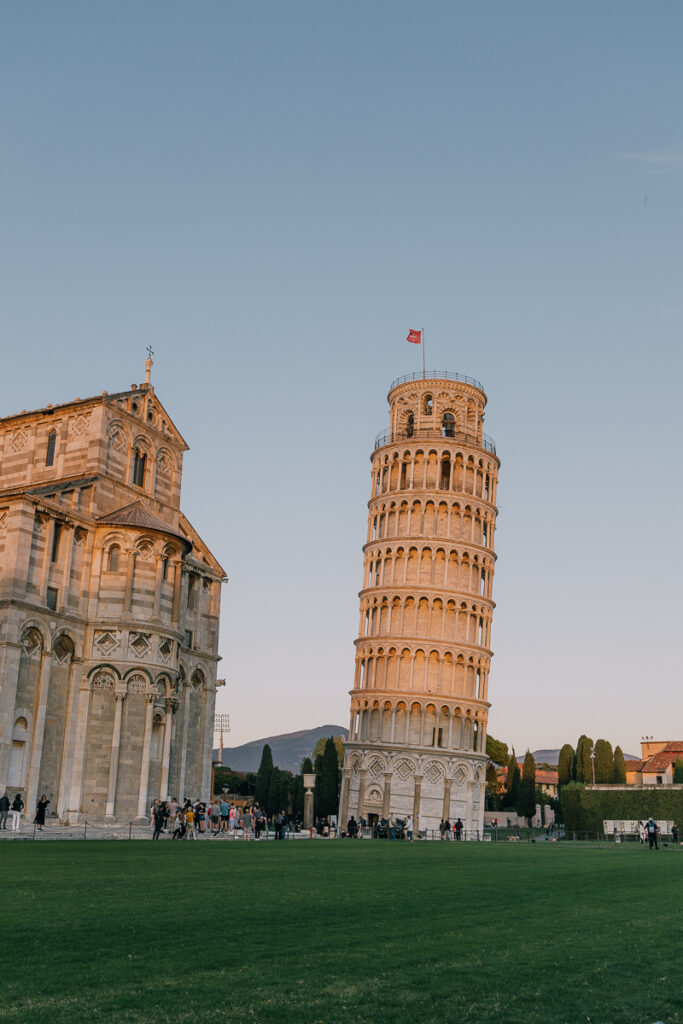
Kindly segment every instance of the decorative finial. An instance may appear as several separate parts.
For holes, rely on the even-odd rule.
[[[148,354],[148,357],[145,362],[146,372],[145,380],[145,384],[149,385],[150,383],[151,368],[153,365],[152,354],[153,356],[153,350],[151,346],[148,346],[146,350]]]

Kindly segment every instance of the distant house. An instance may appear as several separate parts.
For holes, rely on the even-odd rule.
[[[543,794],[553,798],[558,796],[558,773],[556,770],[536,768],[536,784],[541,790]],[[505,786],[507,775],[507,767],[497,769],[497,792],[501,793],[505,790]],[[521,774],[523,767],[523,762],[519,761],[518,764]]]
[[[657,741],[648,739],[641,741],[641,752],[642,756],[640,760],[630,759],[626,761],[626,785],[654,786],[673,784],[674,766],[679,758],[683,759],[683,741]]]

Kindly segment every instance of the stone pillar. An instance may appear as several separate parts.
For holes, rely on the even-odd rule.
[[[444,789],[442,813],[442,817],[444,820],[450,817],[450,801],[452,780],[447,777],[444,781]]]
[[[174,571],[173,593],[172,616],[172,622],[176,628],[178,627],[180,615],[181,590],[182,584],[182,562],[178,560],[173,563]]]
[[[414,780],[414,786],[413,819],[414,827],[416,835],[420,827],[421,788],[422,782],[422,776],[419,775],[415,775]]]
[[[86,754],[88,725],[91,693],[90,681],[81,674],[80,687],[77,700],[76,719],[73,760],[70,767],[70,776],[68,784],[67,805],[64,814],[68,824],[75,824],[79,819],[81,807],[82,785]]]
[[[117,683],[114,693],[115,703],[114,721],[112,735],[107,796],[105,808],[105,821],[112,824],[115,820],[114,813],[117,777],[120,748],[121,732],[122,706],[127,690],[126,685]]]
[[[365,796],[365,792],[367,776],[367,769],[360,769],[360,775],[359,790],[357,814],[359,819],[363,816],[363,811]]]
[[[131,608],[134,583],[135,565],[136,554],[134,549],[130,549],[127,555],[127,567],[123,606],[124,612],[130,612]]]
[[[339,813],[339,830],[343,832],[346,828],[346,824],[348,819],[348,813],[349,795],[351,772],[350,768],[344,767],[342,771],[342,776]]]
[[[0,790],[4,794],[9,764],[9,754],[11,746],[14,721],[14,711],[22,646],[19,642],[0,641],[0,679],[3,683],[0,687]]]
[[[173,715],[178,702],[175,698],[167,698],[165,701],[165,716],[160,788],[160,798],[162,801],[171,799],[168,791],[170,764],[170,752],[173,727]]]
[[[71,581],[71,573],[75,540],[75,531],[72,524],[65,522],[62,527],[63,533],[64,548],[63,571],[63,581],[59,597],[59,611],[64,612],[67,607]]]
[[[382,816],[388,819],[390,814],[391,800],[391,790],[392,772],[384,772],[384,788],[382,810]]]
[[[35,714],[31,742],[30,764],[26,789],[26,814],[33,814],[38,797],[38,790],[45,722],[52,658],[51,652],[43,652],[41,665]]]
[[[83,660],[74,658],[70,667],[64,735],[62,750],[60,776],[56,804],[57,814],[61,821],[65,821],[65,812],[68,807],[69,787],[75,752],[74,747],[77,724],[77,697],[80,686],[83,668]]]
[[[179,757],[179,766],[178,789],[177,798],[182,803],[185,798],[184,790],[185,784],[186,753],[187,733],[187,726],[189,713],[190,685],[186,680],[185,687],[185,691],[183,695],[183,713],[182,726],[179,749],[178,753]]]
[[[314,813],[314,798],[313,789],[315,785],[316,777],[314,773],[304,773],[303,780],[305,789],[304,802],[304,828],[310,829],[313,825]]]
[[[216,694],[215,689],[205,685],[202,694],[202,704],[200,734],[203,743],[202,752],[200,788],[199,798],[210,799],[211,780],[213,757],[213,729],[215,714],[215,704]]]
[[[143,745],[138,798],[137,820],[145,823],[149,820],[147,815],[150,757],[153,722],[154,702],[157,696],[155,690],[145,693],[145,700],[146,706]]]

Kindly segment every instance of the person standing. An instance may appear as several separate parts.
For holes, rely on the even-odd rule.
[[[672,823],[671,834],[672,836],[672,840],[674,844],[678,845],[679,839],[679,833],[677,825],[674,823]]]
[[[11,805],[12,817],[12,831],[16,832],[20,831],[21,816],[24,807],[24,803],[19,793],[17,793]]]
[[[153,839],[158,840],[164,824],[164,805],[155,800],[155,804],[153,812],[153,820],[154,826]]]
[[[455,823],[454,828],[456,835],[456,841],[462,841],[462,833],[464,826],[459,816]]]
[[[413,824],[412,817],[409,813],[405,820],[405,835],[410,842],[414,841],[413,840]]]
[[[45,819],[47,807],[50,802],[45,794],[42,794],[41,797],[36,806],[36,812],[34,822],[41,832],[45,823]]]
[[[645,828],[650,850],[654,848],[658,850],[658,826],[651,816],[646,823]]]
[[[9,797],[5,791],[3,795],[0,799],[0,828],[6,830],[7,828],[7,820],[10,807]]]

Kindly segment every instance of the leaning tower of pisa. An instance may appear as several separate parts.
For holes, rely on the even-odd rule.
[[[363,574],[349,736],[343,772],[340,812],[343,827],[350,816],[367,818],[412,815],[416,828],[436,829],[441,818],[461,819],[470,835],[483,827],[491,631],[498,460],[493,442],[482,431],[487,398],[480,382],[457,374],[443,372],[399,378],[389,388],[390,428],[376,439],[372,459],[371,492]]]

